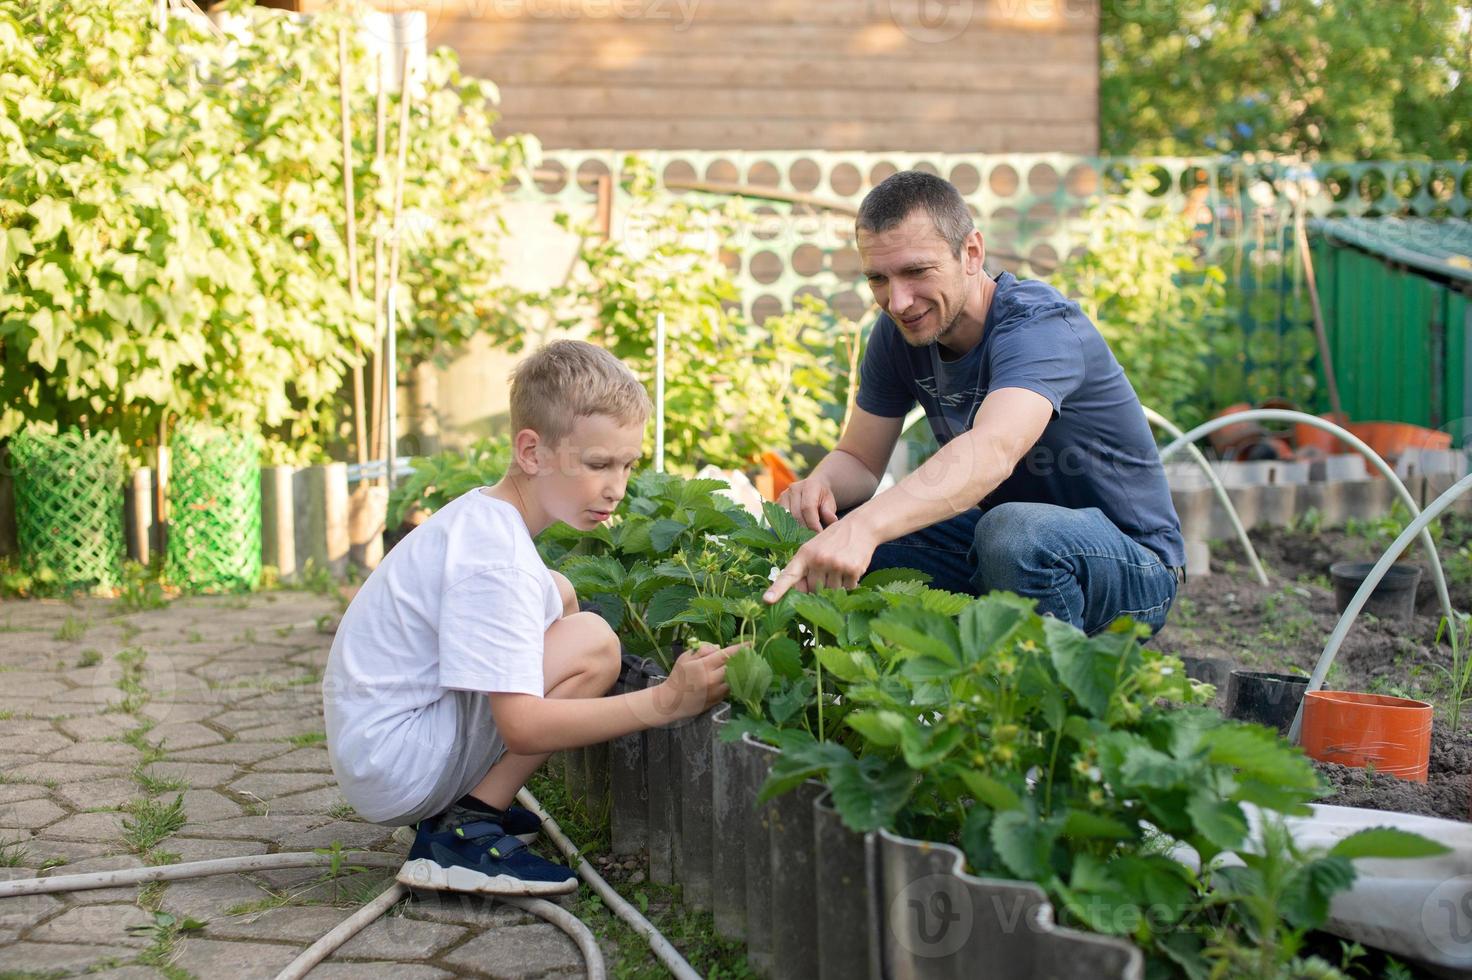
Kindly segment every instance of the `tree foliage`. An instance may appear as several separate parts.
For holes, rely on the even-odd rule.
[[[371,244],[360,248],[359,280],[367,286],[356,309],[348,298],[338,100],[338,31],[346,17],[327,13],[304,21],[236,3],[251,28],[226,44],[181,16],[159,29],[149,0],[0,2],[0,436],[32,421],[118,430],[128,446],[138,446],[169,415],[271,431],[307,455],[339,436],[337,403],[347,374],[373,340]],[[500,186],[523,152],[520,143],[492,138],[494,87],[460,76],[452,54],[433,55],[414,101],[405,196],[403,345],[412,357],[427,357],[487,326],[509,336],[508,321],[495,318],[495,205]],[[351,72],[360,240],[386,232],[391,174],[373,164],[376,75],[363,47],[353,46]]]
[[[1151,0],[1101,5],[1101,144],[1105,152],[1135,156],[1263,151],[1328,159],[1416,158],[1465,159],[1472,150],[1472,7],[1464,0],[1415,0],[1403,3],[1367,3],[1350,0]]]

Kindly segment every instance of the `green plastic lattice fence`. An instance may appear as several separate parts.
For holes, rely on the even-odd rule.
[[[261,572],[261,512],[258,437],[252,433],[239,435],[201,427],[177,430],[170,441],[169,528],[165,573],[170,581],[189,592],[248,591],[257,585]]]
[[[18,540],[22,562],[28,573],[53,575],[59,588],[114,587],[121,581],[121,566],[124,555],[123,504],[124,470],[122,448],[114,432],[86,434],[74,429],[57,434],[29,430],[16,434],[10,445],[14,469]]]

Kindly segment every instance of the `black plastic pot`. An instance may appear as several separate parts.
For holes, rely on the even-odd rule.
[[[825,793],[813,805],[815,885],[817,897],[818,980],[879,980],[879,922],[873,899],[872,834],[859,834],[847,828],[832,805],[829,794]]]
[[[1396,564],[1390,567],[1371,593],[1362,611],[1383,619],[1409,620],[1414,613],[1417,587],[1422,575],[1421,566]],[[1338,562],[1331,565],[1330,573],[1334,586],[1337,610],[1343,613],[1375,564],[1368,562]]]
[[[649,845],[649,809],[646,764],[645,732],[637,732],[611,740],[608,746],[609,751],[611,844],[614,853],[624,855],[642,852]],[[646,688],[654,677],[660,676],[656,667],[647,660],[624,653],[622,672],[613,690],[616,695]]]
[[[1305,693],[1309,679],[1305,676],[1284,673],[1241,670],[1232,670],[1227,689],[1226,714],[1232,718],[1273,728],[1286,735]]]
[[[739,743],[727,743],[721,739],[721,732],[730,719],[731,705],[725,703],[713,710],[712,719],[713,840],[717,843],[712,852],[712,908],[716,932],[726,939],[744,941],[746,937],[746,888],[747,862],[745,840],[748,811],[755,805],[753,799],[743,798],[740,774]]]

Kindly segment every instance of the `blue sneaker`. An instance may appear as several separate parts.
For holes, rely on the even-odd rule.
[[[520,839],[507,833],[501,824],[485,820],[475,820],[456,825],[442,819],[421,821],[407,859],[396,879],[410,888],[470,892],[498,895],[537,896],[566,894],[577,890],[578,878],[570,868],[534,855]]]
[[[541,830],[542,822],[533,812],[513,803],[504,810],[500,824],[507,834],[520,839],[523,843],[530,844],[535,842]]]

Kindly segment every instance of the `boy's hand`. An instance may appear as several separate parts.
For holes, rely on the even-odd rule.
[[[708,644],[693,651],[688,651],[677,658],[668,678],[660,685],[656,702],[661,710],[669,715],[667,720],[678,720],[693,717],[722,701],[730,691],[725,681],[726,661],[744,645],[736,644],[720,649]]]

